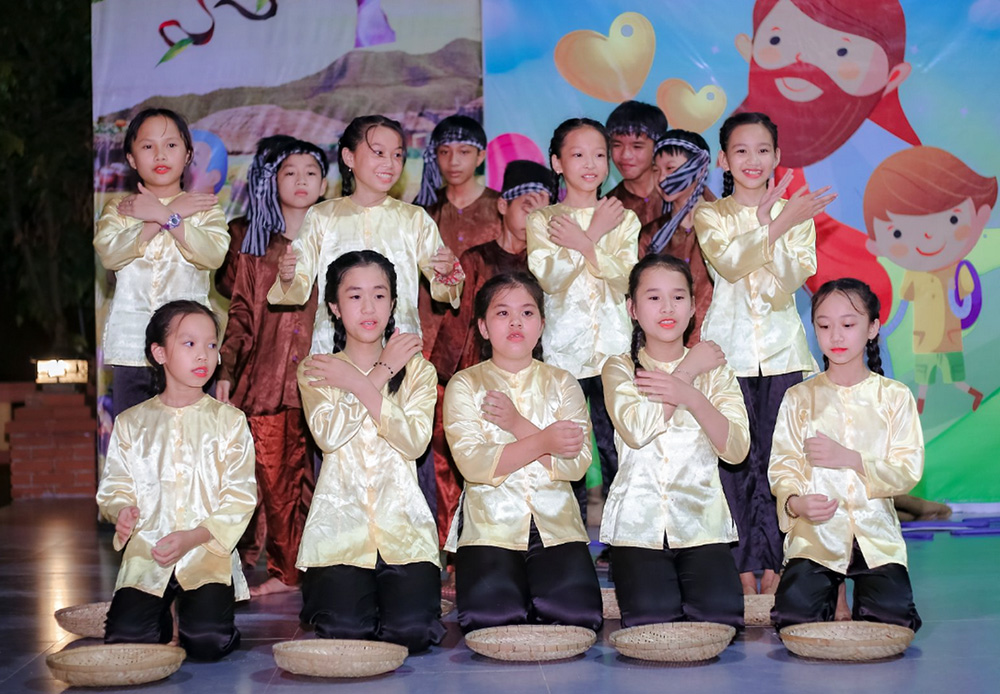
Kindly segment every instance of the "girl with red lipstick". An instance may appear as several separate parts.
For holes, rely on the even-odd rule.
[[[557,126],[550,144],[550,161],[553,171],[564,180],[566,192],[564,200],[531,213],[527,221],[528,267],[544,290],[544,305],[549,324],[541,340],[546,362],[570,372],[578,380],[589,403],[599,455],[605,495],[617,469],[612,425],[605,410],[600,375],[605,359],[628,349],[629,320],[624,306],[629,272],[637,260],[637,242],[640,226],[637,216],[614,198],[599,199],[600,189],[609,171],[609,141],[603,126],[588,118],[574,118]],[[582,511],[586,510],[585,499],[581,498]],[[585,493],[580,484],[578,494]]]
[[[724,198],[697,206],[694,219],[695,231],[714,286],[713,297],[701,328],[701,336],[720,345],[742,388],[750,421],[751,443],[747,464],[735,467],[722,465],[721,478],[740,536],[734,551],[745,593],[758,593],[756,573],[761,573],[759,592],[774,593],[782,560],[782,538],[766,476],[774,419],[786,388],[802,380],[802,373],[815,368],[793,295],[816,270],[815,228],[812,218],[836,197],[825,188],[810,193],[803,187],[787,200],[780,198],[792,180],[790,172],[776,185],[771,176],[781,157],[776,126],[766,114],[751,112],[732,115],[721,126],[719,164],[725,170]]]
[[[853,619],[902,625],[916,631],[920,626],[907,569],[907,553],[892,497],[909,492],[920,480],[924,463],[923,437],[916,403],[907,385],[882,376],[878,343],[880,301],[867,285],[857,279],[843,278],[823,284],[812,298],[812,318],[827,370],[787,391],[778,412],[768,470],[771,489],[777,499],[779,524],[786,535],[784,546],[785,563],[771,615],[776,627],[834,619],[838,591],[847,577],[854,581]]]
[[[171,605],[176,600],[179,640],[189,657],[214,661],[236,649],[241,635],[234,623],[234,602],[250,597],[244,578],[234,549],[249,521],[257,502],[253,442],[243,412],[202,392],[218,362],[218,323],[212,311],[198,302],[185,300],[166,303],[154,313],[146,329],[145,352],[155,371],[159,394],[122,413],[113,428],[96,502],[103,518],[115,524],[114,548],[124,554],[106,624],[106,643],[168,643],[173,633]]]
[[[445,432],[465,487],[445,548],[455,552],[456,595],[459,625],[464,632],[510,624],[567,624],[598,630],[602,623],[602,603],[597,575],[587,547],[588,538],[571,485],[584,476],[591,460],[589,416],[583,394],[572,374],[537,359],[544,318],[541,286],[527,273],[498,274],[486,282],[476,297],[475,318],[484,340],[483,362],[453,375],[446,388],[443,411]]]
[[[143,351],[143,332],[156,308],[174,299],[190,299],[207,305],[210,271],[222,265],[229,242],[224,214],[214,194],[185,193],[181,187],[182,176],[192,154],[192,138],[183,117],[170,110],[154,108],[137,113],[127,128],[123,145],[128,163],[138,176],[137,193],[109,199],[97,223],[93,244],[105,268],[116,273],[116,283],[103,333],[103,361],[114,368],[112,395],[114,415],[156,394],[152,374]]]
[[[397,302],[396,273],[392,263],[376,251],[364,250],[345,253],[328,268],[325,298],[333,324],[334,354],[309,357],[300,367],[298,377],[303,405],[312,436],[323,454],[323,462],[299,549],[297,565],[303,572],[301,621],[313,625],[319,638],[376,639],[400,644],[417,653],[440,641],[445,629],[440,622],[441,582],[436,523],[418,485],[416,463],[430,441],[437,382],[436,370],[421,354],[420,335],[397,331],[394,314]]]
[[[643,258],[630,273],[627,306],[633,321],[632,352],[608,358],[602,373],[605,396],[615,432],[620,468],[608,496],[601,525],[601,541],[610,544],[616,594],[624,627],[675,621],[710,621],[742,628],[744,607],[740,580],[729,544],[738,538],[719,476],[718,458],[738,465],[746,456],[750,445],[747,413],[735,375],[714,343],[703,342],[688,350],[683,339],[692,328],[695,313],[691,270],[685,262],[673,256],[652,254]]]

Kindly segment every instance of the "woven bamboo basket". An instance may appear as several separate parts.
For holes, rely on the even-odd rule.
[[[180,667],[187,653],[180,647],[155,644],[113,644],[89,646],[67,649],[48,656],[46,662],[53,677],[72,686],[97,687],[132,685],[148,683],[168,677]]]
[[[455,608],[455,604],[451,601],[446,599],[442,599],[440,604],[441,616],[443,617],[452,612]]]
[[[55,618],[60,627],[69,632],[86,638],[103,638],[105,633],[105,621],[110,602],[97,602],[72,606],[60,609],[54,613]]]
[[[779,634],[787,650],[802,657],[826,660],[863,661],[892,657],[905,651],[914,637],[913,630],[901,626],[861,621],[807,623],[789,626],[781,630]]]
[[[772,625],[770,612],[774,604],[774,594],[754,594],[754,595],[744,595],[745,613],[745,624],[749,627],[766,627]]]
[[[603,617],[605,620],[612,619],[621,619],[621,616],[614,588],[601,588],[602,595]]]
[[[395,670],[402,665],[408,653],[405,646],[384,642],[342,639],[310,639],[304,640],[279,642],[273,646],[273,657],[280,668],[293,674],[320,677],[354,678],[375,676]]]
[[[735,634],[735,627],[713,623],[680,622],[652,624],[623,629],[610,634],[610,644],[624,656],[638,659],[665,662],[694,662],[708,660],[718,655],[728,646]]]
[[[476,630],[465,635],[466,645],[476,653],[498,660],[513,661],[545,661],[569,658],[586,652],[596,641],[596,634],[592,630],[580,627],[557,625],[511,625]]]

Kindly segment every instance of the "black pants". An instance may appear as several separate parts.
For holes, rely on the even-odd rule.
[[[617,546],[611,548],[615,588],[623,627],[665,622],[687,621],[723,623],[742,629],[744,625],[744,602],[740,580],[730,547],[724,543],[711,544],[692,548],[670,549],[665,541],[663,550]]]
[[[618,469],[618,460],[614,437],[614,428],[607,411],[605,401],[602,381],[600,375],[578,380],[590,407],[591,422],[599,453],[602,476],[602,486],[605,499]],[[584,443],[589,446],[589,441]]]
[[[377,640],[404,645],[413,653],[423,651],[440,642],[445,630],[440,620],[441,581],[440,570],[431,561],[399,565],[386,563],[379,557],[374,570],[345,565],[308,568],[302,581],[303,606],[300,616],[301,621],[315,626],[316,635],[321,638]]]
[[[156,395],[157,391],[155,387],[155,373],[152,368],[145,366],[139,367],[114,365],[112,376],[112,406],[114,419],[124,411]]]
[[[906,568],[899,564],[891,563],[873,569],[868,566],[855,540],[846,576],[805,558],[796,558],[789,561],[781,577],[775,598],[775,604],[771,613],[772,621],[778,629],[794,624],[834,620],[838,588],[847,577],[854,580],[853,619],[899,625],[918,631],[922,622],[914,606],[912,589]]]
[[[748,413],[750,438],[750,447],[747,459],[740,465],[730,465],[720,461],[720,477],[729,506],[738,531],[739,543],[732,548],[738,571],[747,572],[770,569],[776,572],[781,570],[783,559],[783,535],[778,527],[776,501],[771,493],[767,473],[777,413],[786,390],[803,380],[801,371],[771,376],[738,377]]]
[[[217,660],[233,651],[240,644],[240,633],[234,622],[234,589],[232,585],[210,583],[191,590],[183,590],[172,576],[163,596],[159,597],[133,588],[121,588],[115,592],[107,616],[105,635],[105,643],[167,643],[172,639],[173,627],[170,605],[176,599],[180,645],[186,650],[189,657],[196,660]]]
[[[489,546],[465,546],[458,549],[455,559],[456,598],[459,624],[464,634],[480,628],[517,624],[554,624],[580,626],[597,631],[602,625],[602,602],[598,578],[586,542],[571,542],[545,548],[532,522],[527,551],[518,551]]]

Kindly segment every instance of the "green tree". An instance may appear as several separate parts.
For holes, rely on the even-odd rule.
[[[49,343],[34,346],[42,353],[93,353],[94,257],[91,243],[93,231],[93,144],[91,109],[90,4],[72,0],[21,0],[16,3],[6,3],[0,28],[0,211],[0,279],[9,314],[18,326],[37,324]]]

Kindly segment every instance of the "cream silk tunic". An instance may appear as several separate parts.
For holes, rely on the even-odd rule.
[[[230,239],[223,211],[219,205],[184,219],[184,238],[188,248],[181,246],[169,231],[162,231],[147,242],[139,241],[144,221],[118,214],[117,206],[127,196],[121,195],[108,200],[97,223],[93,244],[105,268],[116,272],[116,284],[103,333],[104,364],[125,366],[147,366],[144,350],[146,327],[154,311],[169,301],[187,299],[208,305],[210,271],[220,266],[225,258]],[[178,196],[160,200],[166,206]]]
[[[112,431],[103,474],[98,488],[97,501],[101,517],[115,524],[122,508],[137,506],[141,515],[126,546],[115,589],[129,587],[162,597],[172,573],[185,591],[210,583],[234,584],[237,600],[250,598],[235,548],[248,524],[257,502],[254,444],[243,412],[206,395],[193,404],[179,409],[165,405],[158,395],[120,414]],[[160,567],[150,554],[157,542],[174,531],[205,527],[212,539],[186,553],[174,566]],[[122,547],[116,535],[114,542],[116,551]]]
[[[906,566],[906,550],[892,496],[909,492],[921,478],[924,464],[923,435],[914,399],[906,385],[873,373],[856,385],[847,387],[835,385],[824,372],[787,390],[777,417],[768,473],[771,488],[776,498],[780,527],[785,533],[785,560],[804,557],[845,575],[851,558],[852,542],[855,538],[869,567],[875,568],[892,562]],[[849,449],[860,452],[865,473],[861,475],[851,469],[831,469],[811,466],[805,459],[804,440],[817,435],[819,431]],[[822,494],[839,502],[835,515],[826,522],[814,523],[801,518],[791,518],[783,511],[789,495]]]
[[[299,368],[298,379],[309,428],[324,458],[300,545],[296,566],[301,569],[344,564],[374,570],[379,554],[387,564],[399,565],[425,561],[440,566],[436,524],[418,484],[415,460],[423,455],[430,441],[433,412],[437,397],[437,377],[435,368],[418,353],[406,364],[406,374],[396,394],[388,393],[388,384],[383,388],[380,420],[374,422],[367,409],[353,393],[330,386],[313,386],[305,373],[305,363]],[[332,356],[351,363],[345,352]]]
[[[589,541],[570,482],[583,477],[591,462],[590,423],[586,402],[579,385],[569,372],[535,360],[516,374],[505,371],[489,360],[459,372],[449,382],[444,395],[443,418],[446,435],[456,464],[465,479],[463,498],[445,548],[450,551],[469,545],[491,546],[520,551],[527,551],[531,520],[535,522],[543,546],[550,547],[569,542]],[[495,473],[505,446],[516,441],[515,436],[483,418],[481,405],[489,389],[506,394],[520,414],[541,430],[560,419],[574,421],[584,429],[584,445],[574,459],[551,457],[551,472],[537,460],[505,476]],[[463,524],[461,537],[456,537],[459,514]]]
[[[749,450],[748,418],[741,390],[732,369],[725,365],[696,377],[694,385],[729,422],[728,436],[724,450],[717,450],[694,416],[684,406],[678,406],[668,421],[664,421],[662,404],[651,401],[637,390],[631,355],[625,354],[608,358],[602,373],[606,406],[615,428],[615,441],[619,459],[619,470],[609,491],[601,526],[600,541],[607,544],[662,550],[665,534],[670,548],[676,549],[736,541],[738,537],[720,481],[718,457],[732,464],[742,463]],[[659,362],[640,349],[639,360],[644,369],[671,373],[681,361]]]
[[[607,357],[627,351],[630,345],[631,325],[625,305],[629,274],[637,259],[637,244],[640,225],[635,213],[627,209],[621,223],[602,237],[594,247],[598,262],[595,267],[579,252],[558,246],[550,238],[548,228],[550,220],[557,215],[568,215],[585,231],[589,226],[596,208],[575,208],[558,203],[533,212],[527,218],[528,266],[543,288],[546,326],[542,336],[543,355],[546,362],[568,371],[578,379],[598,376]]]
[[[759,224],[756,207],[745,207],[729,196],[716,201],[700,203],[695,209],[694,224],[700,246],[714,284],[714,295],[701,328],[701,339],[715,341],[723,350],[730,366],[739,377],[769,376],[816,369],[808,348],[804,326],[797,311],[794,294],[817,269],[815,225],[811,220],[791,228],[772,245],[768,240],[768,226]],[[771,214],[774,219],[787,201],[780,200],[772,207]]]
[[[419,272],[429,279],[432,299],[458,307],[462,285],[447,286],[437,281],[430,260],[443,244],[438,228],[424,209],[389,197],[374,207],[359,206],[347,196],[315,204],[307,213],[300,232],[291,247],[297,255],[296,274],[287,293],[282,291],[280,281],[276,280],[267,297],[269,302],[275,304],[304,304],[309,297],[315,279],[318,283],[320,308],[316,314],[312,342],[312,354],[333,352],[333,326],[326,308],[325,295],[328,265],[346,252],[368,249],[379,252],[393,263],[397,276],[397,304],[394,312],[396,325],[403,332],[421,334],[418,308]]]

